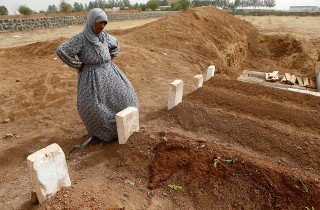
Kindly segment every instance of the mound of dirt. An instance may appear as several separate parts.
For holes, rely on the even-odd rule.
[[[302,173],[298,174],[276,164],[266,163],[262,160],[256,157],[251,157],[238,151],[223,149],[218,145],[211,142],[200,141],[196,139],[192,139],[172,133],[166,133],[167,142],[161,142],[155,148],[155,156],[151,165],[151,180],[148,187],[154,188],[160,184],[179,188],[184,192],[189,192],[190,200],[193,196],[193,203],[197,209],[221,209],[228,208],[235,209],[244,207],[261,209],[266,208],[271,209],[282,208],[284,207],[289,209],[298,207],[319,206],[320,202],[317,198],[320,194],[320,187],[317,182],[307,179]],[[167,185],[170,183],[177,183],[174,185]]]
[[[169,50],[168,55],[178,53],[187,63],[202,63],[204,67],[213,63],[218,67],[219,71],[232,70],[233,75],[238,75],[243,69],[248,68],[263,71],[268,71],[271,69],[293,72],[300,74],[312,71],[314,60],[304,51],[301,42],[289,35],[266,36],[259,33],[257,29],[249,23],[241,20],[225,12],[209,7],[197,8],[186,11],[174,16],[170,16],[145,26],[132,29],[120,34],[125,34],[126,39],[126,43],[135,43],[142,48],[149,47],[151,51],[160,51]],[[287,58],[293,55],[295,59]]]
[[[56,49],[62,42],[66,40],[66,39],[61,37],[60,39],[51,41],[42,42],[38,42],[19,47],[11,48],[6,51],[8,57],[9,56],[32,57],[33,59],[38,58],[47,57],[51,55],[51,56],[55,56]]]

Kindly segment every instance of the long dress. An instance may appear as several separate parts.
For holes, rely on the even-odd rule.
[[[81,70],[78,74],[77,108],[80,116],[89,134],[90,135],[106,141],[112,140],[117,138],[117,132],[116,127],[115,114],[130,106],[138,107],[137,97],[133,87],[130,82],[120,68],[111,61],[111,56],[116,56],[121,48],[116,38],[102,31],[105,40],[99,48],[95,47],[87,40],[82,31],[57,48],[57,54],[63,62],[70,66]],[[74,59],[77,54],[78,59]]]

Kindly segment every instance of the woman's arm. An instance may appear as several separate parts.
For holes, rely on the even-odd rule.
[[[65,42],[58,47],[56,51],[57,54],[60,59],[65,63],[71,67],[76,68],[79,70],[81,70],[83,63],[75,58],[75,56],[79,54],[81,50],[83,41],[80,34],[74,36],[66,42]]]
[[[111,35],[107,34],[107,41],[109,50],[111,57],[112,58],[118,56],[118,55],[120,51],[120,45],[115,37]]]

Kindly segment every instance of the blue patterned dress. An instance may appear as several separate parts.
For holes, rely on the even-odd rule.
[[[84,124],[89,134],[106,141],[112,140],[117,138],[117,134],[115,118],[115,114],[130,106],[138,107],[137,97],[133,87],[120,68],[111,61],[111,56],[115,56],[119,53],[120,47],[115,37],[103,32],[103,41],[100,47],[94,47],[86,38],[82,31],[57,48],[57,54],[63,62],[72,67],[80,70],[78,78],[77,109]],[[78,59],[74,59],[77,55]]]

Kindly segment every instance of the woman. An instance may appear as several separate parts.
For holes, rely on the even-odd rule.
[[[61,45],[57,49],[57,54],[63,62],[72,67],[78,69],[78,83],[77,108],[81,118],[90,136],[98,138],[107,141],[112,140],[117,138],[117,134],[115,118],[115,114],[130,106],[137,107],[138,104],[135,92],[131,84],[119,67],[112,62],[113,57],[118,55],[120,48],[116,38],[103,31],[104,27],[108,22],[108,18],[105,12],[101,9],[95,8],[90,11],[87,17],[84,31],[74,36],[69,40]]]

